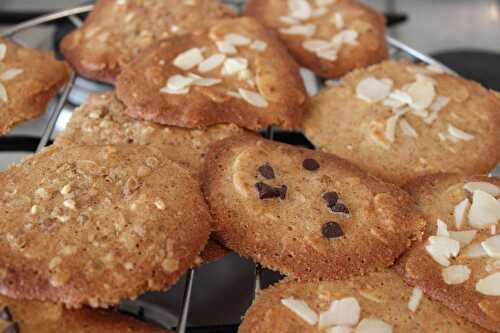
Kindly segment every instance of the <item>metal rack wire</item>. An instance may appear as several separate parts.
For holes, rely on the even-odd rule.
[[[86,5],[60,11],[29,20],[0,31],[0,36],[10,38],[14,37],[18,32],[38,26],[38,25],[66,18],[76,27],[81,26],[81,19],[76,15],[88,13],[94,8],[94,5]],[[59,117],[68,100],[78,74],[73,73],[68,82],[63,89],[51,114],[49,120],[37,147],[36,152],[47,146]],[[454,74],[454,72],[436,60],[387,35],[386,41],[390,49],[391,57],[398,58],[402,56],[406,57],[414,61],[425,63],[431,65],[438,65],[448,72]],[[186,281],[176,333],[185,333],[187,329],[187,325],[195,274],[195,269],[190,269],[186,274]],[[261,289],[261,278],[262,268],[259,264],[255,264],[255,282],[254,286],[255,294]],[[244,3],[244,0],[227,0],[224,2],[229,3],[239,10]],[[269,127],[263,135],[269,139],[274,139],[274,127]],[[324,83],[321,79],[317,78],[317,88],[321,87]]]

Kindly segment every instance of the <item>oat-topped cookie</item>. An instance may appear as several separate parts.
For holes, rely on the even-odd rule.
[[[112,311],[83,308],[78,310],[66,310],[63,305],[58,305],[36,301],[22,301],[0,296],[0,332],[7,333],[117,333],[166,333],[171,332],[136,320],[129,316]]]
[[[416,213],[413,201],[406,193],[395,186],[375,179],[348,162],[332,155],[247,136],[243,137],[234,137],[217,142],[208,153],[205,168],[203,190],[211,210],[216,235],[230,248],[268,267],[301,279],[338,279],[388,266],[409,246],[412,240],[419,237],[425,221]]]
[[[477,83],[444,73],[439,67],[412,64],[407,61],[388,61],[362,70],[358,70],[344,77],[339,85],[327,88],[308,102],[303,124],[307,137],[322,150],[336,154],[351,161],[370,173],[400,185],[417,176],[438,172],[455,172],[469,174],[490,172],[500,158],[500,99]]]
[[[432,297],[440,301],[462,316],[494,332],[500,332],[500,235],[497,229],[500,218],[500,179],[476,176],[463,176],[448,174],[438,174],[417,179],[405,186],[415,198],[419,207],[426,216],[427,226],[423,242],[415,246],[403,258],[398,267],[408,282],[421,288]]]
[[[51,53],[23,47],[5,38],[0,38],[0,135],[6,134],[17,123],[37,117],[46,111],[49,102],[59,89],[68,80],[70,71],[66,63],[56,60]]]
[[[77,307],[84,304],[100,307],[118,303],[122,298],[132,298],[146,291],[163,289],[171,285],[193,262],[207,242],[209,233],[209,215],[197,181],[181,166],[163,157],[161,151],[150,147],[131,145],[112,146],[74,146],[66,148],[51,147],[0,174],[0,208],[2,212],[0,220],[0,291],[12,297],[54,301]]]
[[[239,331],[241,333],[293,333],[298,332],[307,333],[481,333],[487,332],[458,316],[439,303],[431,301],[423,294],[421,289],[408,287],[396,273],[388,270],[344,281],[324,282],[298,282],[288,281],[280,283],[262,292],[247,313]]]
[[[79,73],[90,78],[113,83],[123,67],[131,62],[136,55],[149,46],[165,38],[186,33],[211,26],[217,18],[234,16],[234,12],[217,0],[99,0],[82,27],[69,34],[62,42],[61,49],[65,56]]]
[[[248,0],[245,13],[259,20],[265,25],[274,30],[300,64],[321,76],[331,78],[338,78],[354,69],[377,63],[387,58],[387,51],[385,43],[385,20],[382,14],[376,12],[366,6],[351,0]]]
[[[296,64],[279,42],[269,35],[265,28],[252,18],[222,19],[203,34],[189,35],[165,40],[144,52],[129,66],[123,71],[117,82],[117,95],[128,107],[128,112],[131,116],[165,124],[192,128],[221,123],[234,123],[243,127],[255,130],[271,125],[292,128],[299,124],[306,95]]]

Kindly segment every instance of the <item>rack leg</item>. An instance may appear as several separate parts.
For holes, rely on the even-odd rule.
[[[185,290],[183,298],[181,311],[177,327],[176,333],[185,333],[187,328],[187,321],[188,317],[191,298],[193,283],[195,270],[191,269],[187,272]]]

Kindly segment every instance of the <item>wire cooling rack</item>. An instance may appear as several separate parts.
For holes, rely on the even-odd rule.
[[[89,13],[94,7],[94,5],[85,5],[48,14],[23,22],[0,31],[0,37],[12,38],[19,32],[33,28],[43,24],[63,19],[67,19],[77,28],[81,26],[82,21],[77,15]],[[68,102],[68,98],[74,86],[76,79],[80,76],[76,73],[73,73],[68,82],[64,87],[50,116],[42,136],[38,144],[36,151],[37,152],[47,146],[55,128],[56,124],[63,109]],[[449,73],[455,73],[438,61],[387,35],[386,40],[390,53],[391,57],[396,59],[404,57],[416,62],[421,62],[426,64],[439,66]],[[176,333],[186,333],[188,330],[187,326],[194,281],[195,269],[190,269],[186,274],[186,280],[182,302],[180,306],[180,315],[178,316]],[[313,87],[309,87],[309,92],[315,93],[325,84],[324,80],[307,71],[303,74],[306,78],[313,79]],[[261,277],[262,269],[260,265],[256,263],[255,268],[255,273],[254,296],[261,288]],[[245,0],[225,0],[225,2],[233,6],[239,11],[244,4]],[[270,127],[264,131],[263,135],[268,138],[273,140],[276,133],[280,130]],[[140,308],[138,316],[144,319],[144,309]],[[218,327],[213,327],[209,332],[216,332]]]

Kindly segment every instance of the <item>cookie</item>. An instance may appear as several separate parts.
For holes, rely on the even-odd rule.
[[[208,240],[210,230],[208,210],[201,194],[198,181],[184,168],[162,156],[162,152],[151,147],[131,145],[111,146],[72,146],[67,148],[51,147],[0,174],[0,208],[3,212],[0,221],[0,292],[14,298],[23,298],[64,303],[70,307],[78,307],[85,304],[95,307],[106,307],[126,298],[133,298],[146,291],[161,290],[170,286],[190,267]]]
[[[87,333],[122,333],[127,332],[132,333],[166,333],[171,332],[139,321],[127,316],[114,311],[96,310],[85,308],[77,310],[66,310],[64,306],[36,301],[22,301],[0,296],[0,331],[7,333],[66,333],[70,332]]]
[[[240,18],[220,20],[202,34],[192,34],[165,40],[145,51],[123,70],[117,81],[117,95],[127,105],[129,114],[134,117],[169,125],[192,128],[222,123],[233,123],[249,129],[255,130],[272,125],[276,125],[284,128],[293,128],[299,125],[306,93],[297,65],[280,43],[268,34],[264,27],[253,18]]]
[[[0,135],[6,134],[12,127],[21,122],[37,117],[46,111],[49,102],[69,78],[70,73],[69,66],[64,62],[56,60],[51,53],[23,47],[5,38],[0,37]]]
[[[500,179],[477,176],[468,176],[449,174],[437,174],[423,177],[412,181],[406,187],[415,198],[419,207],[426,217],[427,225],[424,239],[404,256],[398,265],[398,269],[409,283],[420,287],[431,297],[441,302],[460,315],[491,331],[500,332],[500,237],[497,232],[497,226],[500,219]]]
[[[395,272],[388,270],[344,281],[303,282],[285,281],[265,290],[258,296],[256,301],[248,311],[240,328],[239,333],[264,333],[271,332],[290,333],[294,332],[311,333],[315,332],[336,333],[395,333],[399,332],[414,333],[469,333],[486,331],[456,315],[440,304],[432,301],[422,294],[421,289],[408,287]]]
[[[228,7],[215,0],[198,0],[194,1],[184,0],[98,0],[94,9],[84,23],[82,27],[67,35],[63,40],[60,47],[66,58],[79,73],[89,78],[106,82],[113,83],[123,67],[131,62],[142,50],[164,38],[185,34],[194,30],[210,27],[217,18],[235,16],[234,12]]]
[[[412,64],[407,61],[388,61],[363,70],[358,70],[344,77],[339,85],[328,88],[309,100],[303,126],[307,137],[319,148],[349,160],[368,172],[395,184],[402,185],[414,177],[439,172],[452,172],[468,174],[486,173],[492,169],[500,158],[500,136],[497,131],[500,126],[500,99],[477,83],[444,73],[438,67]]]
[[[348,162],[332,155],[247,136],[227,138],[214,144],[207,155],[203,182],[203,189],[210,208],[217,237],[229,248],[270,268],[300,279],[339,279],[388,266],[408,247],[413,239],[419,238],[424,221],[416,212],[411,198],[403,191],[395,186],[375,179]]]
[[[337,78],[355,69],[378,63],[387,58],[388,54],[385,41],[385,19],[383,15],[362,4],[349,0],[326,1],[322,0],[311,1],[307,0],[280,0],[276,1],[258,0],[248,0],[244,14],[254,17],[276,33],[299,63],[320,76],[327,78]]]

